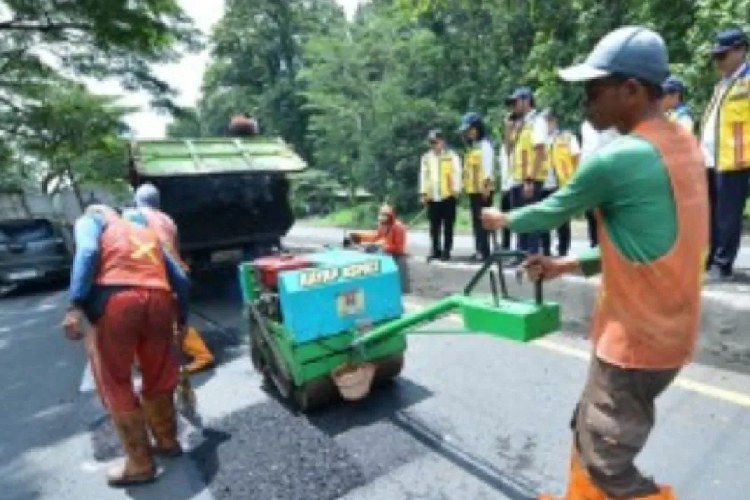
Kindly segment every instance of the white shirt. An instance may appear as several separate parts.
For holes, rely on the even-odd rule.
[[[723,95],[728,89],[730,85],[746,68],[747,63],[743,63],[732,76],[728,78],[724,77],[718,84],[718,89],[716,91],[721,93],[721,97],[715,100],[706,119],[705,127],[702,131],[701,142],[707,168],[714,168],[716,160],[716,132],[719,107],[718,105]]]
[[[482,170],[485,178],[493,178],[494,176],[493,167],[494,169],[494,152],[493,147],[490,141],[486,138],[480,141],[480,145],[482,158]]]
[[[499,155],[500,174],[501,184],[501,189],[503,192],[507,192],[511,190],[515,183],[512,174],[511,159],[508,154],[505,144],[502,144],[500,148]]]
[[[593,127],[588,121],[584,121],[581,126],[581,132],[582,142],[580,150],[581,162],[620,136],[619,132],[614,127],[600,132],[593,128]]]
[[[422,156],[420,164],[420,170],[419,187],[420,193],[428,192],[428,196],[431,201],[439,201],[442,199],[440,193],[440,182],[439,165],[438,156],[431,150]],[[460,193],[462,177],[461,161],[458,155],[451,150],[447,149],[444,152],[448,153],[451,157],[453,165],[451,177],[453,186],[452,187],[456,194]],[[430,176],[433,181],[431,187],[424,186],[424,168],[431,168]]]
[[[542,189],[549,190],[553,190],[557,188],[558,184],[555,170],[552,165],[550,157],[550,166],[548,174]],[[579,156],[581,153],[581,149],[578,140],[574,134],[569,134],[569,148],[571,156]],[[548,154],[551,154],[551,147],[554,141],[561,133],[559,131],[549,136],[548,144]]]

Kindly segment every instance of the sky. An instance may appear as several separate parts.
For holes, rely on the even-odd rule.
[[[202,53],[186,55],[179,63],[158,66],[153,69],[157,75],[168,82],[179,91],[178,104],[192,106],[199,100],[202,77],[209,60],[209,55],[206,51]],[[159,138],[164,136],[166,126],[171,118],[148,110],[148,96],[141,94],[131,93],[123,95],[122,104],[139,107],[141,111],[129,115],[126,120],[132,129],[135,136],[141,138]],[[179,0],[182,7],[194,20],[196,26],[206,34],[210,34],[212,26],[222,18],[224,10],[224,0]],[[124,94],[116,82],[108,81],[99,82],[87,81],[91,90],[98,93],[118,95]],[[349,18],[353,15],[358,4],[366,0],[336,0],[344,8]]]

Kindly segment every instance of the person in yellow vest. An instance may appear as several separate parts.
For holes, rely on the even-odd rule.
[[[686,88],[684,83],[678,78],[674,76],[669,76],[662,85],[663,92],[664,92],[661,102],[662,110],[669,120],[679,124],[692,133],[694,133],[694,123],[690,109],[684,101]]]
[[[484,259],[488,258],[490,254],[490,234],[481,226],[481,209],[492,206],[494,190],[494,153],[492,145],[487,135],[486,128],[480,115],[474,112],[469,112],[463,116],[459,130],[463,135],[468,145],[463,164],[463,191],[469,195],[472,219],[472,225],[475,242],[475,254],[471,257],[473,261],[480,257]]]
[[[429,220],[432,251],[427,260],[439,259],[446,261],[450,259],[453,242],[453,233],[456,220],[457,204],[457,197],[461,189],[461,161],[457,154],[446,147],[442,132],[438,130],[431,130],[428,135],[428,141],[430,150],[423,155],[420,162],[420,170],[419,189],[422,204],[426,207]]]
[[[543,188],[542,199],[545,199],[561,188],[568,184],[577,167],[580,155],[580,145],[576,136],[568,131],[560,131],[558,127],[558,119],[553,110],[546,110],[544,114],[547,124],[549,136],[549,147],[548,156],[550,164],[549,172]],[[558,244],[558,256],[567,256],[570,249],[571,237],[571,229],[570,220],[566,220],[556,229]],[[544,255],[551,256],[551,232],[542,233],[542,246]]]
[[[547,149],[548,135],[546,121],[534,107],[535,103],[532,91],[527,87],[521,87],[516,89],[508,99],[513,103],[514,112],[522,118],[523,123],[517,132],[513,152],[513,175],[517,185],[513,190],[512,203],[514,208],[519,208],[536,202],[541,199],[543,184],[547,176],[549,165],[547,158]],[[518,249],[535,255],[540,249],[541,233],[518,234]]]
[[[710,280],[726,280],[732,278],[734,262],[740,246],[743,215],[750,177],[750,67],[747,62],[748,38],[740,28],[729,28],[718,33],[712,55],[721,77],[703,117],[701,132],[701,141],[708,170],[710,203],[712,208],[711,248],[707,262]]]

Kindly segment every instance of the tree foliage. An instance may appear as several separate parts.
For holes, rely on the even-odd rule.
[[[310,2],[305,0],[244,2],[229,0],[226,15],[213,34],[214,59],[204,81],[204,97],[194,115],[174,125],[174,134],[197,133],[210,135],[223,133],[230,114],[245,110],[259,116],[264,133],[280,135],[294,144],[317,169],[327,172],[351,192],[360,186],[403,210],[415,209],[418,157],[427,148],[424,139],[429,128],[442,127],[454,148],[463,146],[454,131],[462,114],[471,109],[485,115],[497,143],[505,111],[504,99],[518,85],[532,86],[539,107],[555,107],[565,127],[577,130],[582,118],[580,86],[562,83],[556,75],[559,68],[581,60],[604,34],[617,27],[630,24],[646,25],[660,32],[668,45],[673,72],[687,81],[689,104],[700,114],[716,78],[707,52],[717,30],[728,25],[750,25],[750,0],[642,0],[627,2],[616,0],[370,0],[348,22],[333,1]]]
[[[199,48],[202,40],[175,0],[0,0],[0,151],[4,182],[16,185],[38,185],[45,191],[59,185],[63,179],[76,185],[80,181],[94,180],[109,181],[122,175],[111,170],[122,164],[119,138],[125,130],[122,119],[129,110],[116,106],[111,98],[94,96],[78,83],[82,77],[99,79],[114,78],[128,91],[145,91],[152,96],[151,105],[158,109],[178,111],[172,100],[174,92],[170,85],[155,76],[151,64],[176,60],[181,53]]]

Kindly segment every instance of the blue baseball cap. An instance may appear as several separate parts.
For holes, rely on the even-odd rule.
[[[529,87],[522,86],[515,89],[511,95],[506,100],[512,102],[520,99],[529,98],[533,97],[533,93]]]
[[[467,112],[462,118],[461,123],[459,128],[459,132],[464,132],[481,121],[481,117],[478,113],[474,112]]]
[[[715,44],[711,51],[712,54],[719,54],[727,51],[733,48],[738,47],[743,45],[748,46],[748,39],[743,30],[737,27],[732,27],[718,32],[716,35]]]
[[[559,76],[564,80],[571,82],[579,82],[597,79],[616,74],[639,79],[660,86],[669,74],[667,49],[663,39],[659,34],[647,28],[640,26],[626,26],[612,31],[600,40],[583,63],[559,70]]]
[[[669,76],[662,84],[662,89],[665,94],[678,93],[684,93],[686,89],[684,82],[678,78],[674,76]]]

